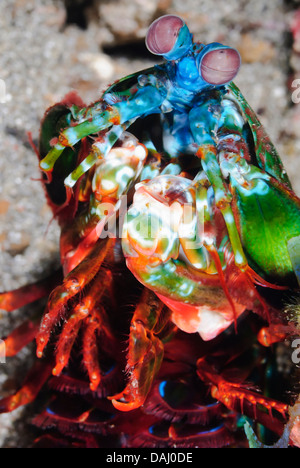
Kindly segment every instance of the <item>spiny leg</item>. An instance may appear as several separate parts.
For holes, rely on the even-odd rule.
[[[99,363],[98,354],[98,349],[96,337],[96,333],[100,328],[101,321],[95,311],[92,311],[89,317],[85,320],[85,324],[83,336],[83,362],[88,374],[90,382],[90,389],[95,392],[98,387],[101,380],[101,371]]]
[[[55,366],[52,371],[52,374],[56,376],[60,375],[61,372],[68,363],[73,345],[76,339],[81,326],[82,321],[87,317],[89,311],[82,306],[80,307],[81,303],[79,306],[75,308],[74,312],[67,320],[60,335],[56,348],[56,357],[55,355],[56,362]]]
[[[258,410],[257,406],[261,406],[267,410],[269,414],[259,411],[259,418],[261,422],[272,430],[280,435],[283,427],[282,422],[277,424],[273,415],[273,409],[280,413],[283,419],[288,418],[288,405],[264,396],[247,388],[247,386],[241,383],[231,382],[227,380],[221,375],[215,371],[213,367],[206,362],[205,358],[200,358],[197,363],[197,373],[200,379],[207,383],[211,386],[211,392],[212,396],[223,403],[228,408],[235,411],[238,411],[243,414],[247,403],[247,414],[257,420],[258,418]]]
[[[104,269],[94,280],[92,285],[89,290],[80,302],[75,306],[71,315],[67,320],[63,327],[58,340],[56,354],[56,364],[52,372],[55,375],[59,375],[65,366],[68,364],[72,348],[77,336],[83,321],[90,315],[97,302],[101,302],[103,295],[111,286],[112,278],[110,271]]]
[[[50,337],[51,331],[61,316],[68,301],[83,290],[95,276],[99,270],[113,242],[113,239],[104,239],[97,243],[90,254],[73,270],[67,275],[62,284],[55,289],[51,295],[47,307],[47,311],[42,320],[39,332],[36,339],[37,345],[37,356],[41,357]]]
[[[99,360],[99,355],[98,338],[101,337],[101,348],[102,350],[103,338],[108,339],[110,346],[116,349],[115,339],[110,329],[106,312],[103,307],[99,306],[92,310],[89,316],[84,320],[83,337],[83,363],[88,373],[90,384],[90,388],[92,391],[96,391],[101,381],[102,376],[102,372]]]
[[[127,371],[129,375],[129,381],[126,387],[121,393],[110,398],[114,406],[121,411],[130,411],[139,407],[144,403],[152,384],[153,380],[159,369],[163,358],[163,345],[160,339],[156,335],[161,332],[170,319],[171,313],[151,290],[145,289],[132,318],[130,329]]]

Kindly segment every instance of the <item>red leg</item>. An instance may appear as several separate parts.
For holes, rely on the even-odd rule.
[[[47,278],[37,282],[33,284],[24,286],[9,292],[0,293],[0,308],[9,312],[15,310],[28,304],[38,300],[50,294],[50,293],[61,280],[62,278],[62,274],[60,270],[59,270]]]
[[[88,315],[88,311],[83,308],[75,311],[68,319],[64,326],[59,338],[57,345],[56,354],[56,362],[55,366],[52,371],[52,374],[56,376],[59,375],[66,365],[68,364],[72,348],[77,336],[80,329],[82,320]]]
[[[103,337],[105,341],[108,340],[113,349],[116,350],[115,338],[112,336],[105,311],[100,305],[98,309],[94,309],[88,318],[84,321],[83,344],[83,362],[88,373],[90,382],[90,388],[92,391],[96,391],[101,381],[102,373],[99,361],[98,336]]]
[[[100,383],[101,379],[101,371],[98,358],[98,349],[96,337],[96,333],[100,328],[101,320],[95,310],[93,313],[87,318],[85,322],[85,326],[83,336],[83,362],[88,373],[90,382],[90,389],[95,392]]]
[[[98,272],[105,258],[112,243],[112,239],[107,239],[97,243],[90,255],[83,260],[78,266],[67,275],[62,284],[56,288],[50,296],[47,308],[48,312],[44,316],[42,320],[39,332],[36,339],[37,343],[37,356],[41,357],[50,337],[51,332],[57,322],[61,317],[65,307],[70,299],[79,293],[88,285]]]
[[[72,348],[82,324],[82,321],[89,316],[95,306],[96,302],[100,302],[106,290],[110,288],[112,277],[110,271],[106,271],[104,270],[94,281],[87,294],[83,298],[75,307],[71,315],[67,320],[60,335],[57,346],[56,357],[56,364],[53,370],[53,375],[59,375],[65,366],[68,364]]]
[[[19,326],[10,334],[5,338],[1,344],[4,348],[6,357],[11,357],[16,355],[21,349],[34,340],[39,328],[39,323],[36,323],[30,320],[27,320]]]
[[[238,383],[228,381],[220,375],[215,372],[213,368],[206,363],[204,358],[200,358],[197,363],[197,371],[199,378],[211,386],[211,392],[212,396],[224,404],[228,409],[245,414],[261,423],[280,436],[283,429],[283,423],[273,416],[273,409],[282,415],[284,421],[288,416],[288,405],[264,396],[256,392],[249,390],[242,382]],[[259,405],[268,410],[268,414],[260,410],[258,406]]]

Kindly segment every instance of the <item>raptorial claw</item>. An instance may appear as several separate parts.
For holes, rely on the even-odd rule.
[[[156,335],[161,332],[169,318],[170,312],[164,313],[164,304],[149,290],[145,289],[140,301],[136,309],[131,322],[126,373],[127,372],[128,378],[128,383],[125,389],[120,393],[111,397],[110,398],[114,406],[121,411],[128,411],[140,407],[144,402],[152,385],[154,379],[160,367],[163,356],[163,345],[160,339]]]

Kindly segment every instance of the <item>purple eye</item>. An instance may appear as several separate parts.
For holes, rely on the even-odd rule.
[[[229,48],[225,48],[223,49],[219,49],[208,52],[203,58],[201,62],[200,70],[202,78],[207,82],[214,85],[219,85],[227,83],[231,81],[236,75],[240,67],[241,61],[239,53],[235,49]]]
[[[172,50],[175,44],[178,35],[180,30],[184,24],[183,20],[179,17],[174,15],[166,15],[159,18],[152,23],[149,28],[147,33],[146,40],[146,46],[150,52],[156,55],[162,55],[166,54]]]

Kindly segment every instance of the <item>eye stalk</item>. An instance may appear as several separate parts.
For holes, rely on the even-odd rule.
[[[203,56],[200,63],[200,73],[202,77],[207,83],[215,85],[220,85],[228,83],[234,79],[238,72],[241,64],[241,60],[239,52],[232,48],[220,45],[213,45],[212,50],[208,50]]]
[[[168,60],[177,60],[187,53],[192,44],[192,36],[183,20],[179,17],[175,15],[164,15],[153,22],[149,28],[146,37],[146,46],[151,53],[163,56]]]

